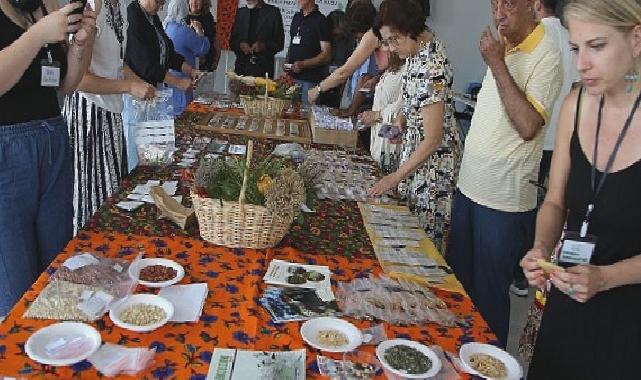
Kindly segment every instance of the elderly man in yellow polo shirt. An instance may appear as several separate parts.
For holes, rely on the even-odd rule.
[[[545,35],[544,27],[536,22],[534,14],[534,0],[490,0],[499,35],[496,39],[489,27],[481,34],[480,51],[488,67],[467,138],[452,213],[452,221],[446,257],[461,282],[503,346],[507,344],[510,309],[509,290],[515,266],[531,244],[535,222],[537,199],[537,189],[531,182],[537,180],[545,135],[545,128],[560,90],[563,77],[560,51],[551,38]]]

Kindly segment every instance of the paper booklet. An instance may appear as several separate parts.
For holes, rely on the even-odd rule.
[[[263,279],[267,284],[285,286],[304,288],[325,289],[331,289],[331,283],[330,279],[331,273],[330,269],[326,266],[308,265],[295,263],[291,263],[286,261],[274,259],[270,263],[265,275]]]
[[[262,380],[304,380],[306,377],[306,350],[302,349],[291,351],[251,351],[220,348],[216,348],[213,353],[209,370],[206,380],[245,380],[249,379]]]

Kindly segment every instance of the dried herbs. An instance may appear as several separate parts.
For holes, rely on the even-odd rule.
[[[386,362],[395,370],[408,374],[414,375],[426,373],[432,368],[432,362],[428,357],[416,349],[405,345],[396,345],[386,350],[383,356]]]

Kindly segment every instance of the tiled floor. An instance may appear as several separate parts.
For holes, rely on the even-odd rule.
[[[534,290],[530,288],[529,297],[518,297],[510,293],[511,303],[510,332],[509,333],[507,350],[520,362],[526,372],[527,371],[527,367],[522,361],[518,353],[518,345],[522,330],[525,324],[529,308],[534,298]]]

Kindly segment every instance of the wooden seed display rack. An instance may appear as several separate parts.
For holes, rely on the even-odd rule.
[[[306,120],[298,120],[267,118],[251,117],[221,112],[215,112],[205,117],[200,119],[195,127],[200,130],[226,134],[240,135],[255,138],[269,139],[308,144],[312,144],[312,135],[309,122]],[[252,125],[257,126],[257,129],[253,130]],[[299,134],[293,133],[297,129]],[[246,121],[243,126],[242,120]]]

